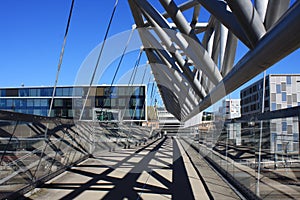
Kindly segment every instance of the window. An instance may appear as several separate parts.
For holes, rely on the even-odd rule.
[[[63,96],[63,88],[56,88],[55,95],[56,96]]]
[[[66,108],[67,106],[68,108],[72,107],[72,99],[65,99]]]
[[[281,93],[281,85],[277,84],[276,85],[276,92],[277,94]]]
[[[46,107],[48,107],[48,99],[41,99],[41,106]]]
[[[2,108],[6,107],[6,100],[4,99],[0,99],[0,107]]]
[[[29,89],[29,96],[41,96],[41,94],[40,89]]]
[[[43,116],[47,116],[48,114],[48,110],[46,109],[42,109],[40,110],[41,112],[42,117]]]
[[[293,133],[293,141],[295,142],[299,142],[299,133]]]
[[[277,151],[282,151],[282,144],[277,144]]]
[[[110,107],[111,105],[111,103],[110,98],[106,98],[105,100],[104,98],[104,107]]]
[[[6,92],[6,96],[11,97],[17,97],[18,95],[18,89],[7,89]]]
[[[293,103],[296,103],[297,101],[297,94],[292,94],[292,99]]]
[[[42,88],[41,91],[41,96],[46,97],[46,96],[51,97],[53,94],[53,88]]]
[[[277,104],[277,109],[281,109],[281,104]]]
[[[117,105],[117,99],[111,99],[111,105],[112,107],[116,107]]]
[[[14,103],[12,99],[7,99],[7,102],[6,103],[8,108],[10,108],[14,106]]]
[[[68,111],[68,117],[74,117],[73,111],[74,110],[70,109]]]
[[[111,91],[109,87],[105,87],[107,88],[104,88],[104,95],[106,96],[110,96],[110,93]]]
[[[33,99],[28,99],[27,102],[27,107],[33,107],[34,103],[33,105]]]
[[[73,89],[74,95],[75,96],[81,96],[79,97],[83,96],[83,89],[81,88],[75,88]]]
[[[271,136],[271,140],[272,142],[276,141],[277,135],[277,133],[272,133]]]
[[[127,101],[123,98],[119,98],[118,100],[119,102],[119,106],[124,107],[125,105],[125,101]]]
[[[286,92],[282,92],[282,101],[284,101],[284,103],[287,99]]]
[[[62,88],[62,96],[72,96],[72,92],[71,88]]]
[[[6,91],[7,90],[4,89],[0,90],[0,95],[1,97],[5,97],[6,95]]]
[[[117,87],[111,87],[110,90],[111,91],[110,94],[112,96],[117,96],[118,95],[117,91]]]
[[[144,96],[144,91],[145,87],[140,87],[140,96]]]
[[[63,100],[61,99],[55,99],[54,102],[54,106],[58,107],[62,107],[63,105]]]
[[[29,96],[29,89],[19,89],[19,96],[22,97]]]
[[[287,122],[282,122],[282,131],[287,131]]]
[[[293,130],[292,131],[293,127],[292,125],[287,125],[287,132],[288,134],[292,134]]]
[[[41,100],[39,99],[34,99],[34,106],[36,107],[40,107],[41,105]]]
[[[131,99],[130,102],[130,106],[135,107],[137,104],[137,99]]]
[[[277,123],[271,123],[270,126],[272,132],[276,132],[277,131],[276,124]]]
[[[276,110],[276,103],[272,103],[271,105],[271,109],[272,111]]]
[[[286,82],[289,86],[291,83],[291,76],[287,76],[286,78]]]
[[[281,83],[281,89],[282,91],[286,91],[286,83]]]
[[[287,104],[292,104],[292,96],[291,95],[287,95]]]
[[[139,96],[140,94],[140,89],[142,88],[138,87],[135,87],[134,90],[134,94],[132,95]]]

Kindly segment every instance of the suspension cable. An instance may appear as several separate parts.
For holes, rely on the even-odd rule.
[[[136,100],[135,108],[133,114],[133,121],[132,119],[131,124],[132,126],[133,122],[136,112],[138,105]],[[148,65],[146,66],[145,67],[142,79],[141,84],[143,84],[144,80]],[[143,103],[143,105],[142,109],[144,109],[145,104],[145,100]],[[149,80],[150,82],[150,79]]]
[[[134,67],[131,74],[130,78],[128,82],[128,88],[134,84],[135,79],[137,71],[137,69],[139,65],[141,58],[141,56],[143,51],[141,48],[140,51],[135,63]],[[126,104],[128,96],[125,100],[125,106],[123,114],[120,120],[123,120],[126,110]],[[124,93],[127,95],[129,95],[128,90]]]
[[[101,59],[104,47],[107,40],[108,35],[115,13],[118,4],[118,0],[116,0],[114,6],[106,31],[104,38],[104,40],[101,47],[97,60],[92,76],[89,86],[88,91],[86,95],[86,97],[81,111],[79,119],[80,121],[82,118],[82,117],[87,100],[89,96],[91,87],[93,83],[95,76],[96,73],[99,65],[100,59]]]
[[[143,51],[141,48],[137,59],[133,70],[131,74],[131,76],[128,83],[128,86],[131,86],[129,85],[134,83],[132,82],[131,84],[131,81],[134,81],[138,65],[139,65],[141,57]]]
[[[50,117],[53,105],[54,99],[55,94],[58,81],[60,71],[63,59],[64,51],[66,43],[66,41],[69,29],[71,19],[73,11],[74,4],[74,0],[72,0],[71,8],[70,8],[68,20],[65,32],[64,37],[63,43],[61,51],[58,65],[57,70],[56,77],[55,81],[52,95],[49,109],[48,113],[48,117]]]

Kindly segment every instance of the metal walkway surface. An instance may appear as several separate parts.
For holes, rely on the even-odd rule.
[[[27,194],[27,199],[123,199],[199,199],[203,200],[213,198],[200,177],[190,160],[181,142],[176,138],[167,137],[156,140],[144,146],[133,149],[124,149],[106,153],[96,158],[90,158],[46,183],[41,187],[36,189],[35,193]],[[232,192],[228,192],[228,187],[225,191],[219,190],[218,193],[222,199],[238,199],[238,196]]]

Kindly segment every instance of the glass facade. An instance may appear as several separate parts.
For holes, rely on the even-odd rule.
[[[93,115],[92,110],[95,108],[120,110],[124,120],[139,120],[141,121],[146,120],[144,113],[146,108],[145,102],[146,98],[146,85],[140,85],[128,86],[122,85],[118,85],[116,86],[93,86],[90,91],[85,106],[83,114],[83,119],[92,119]],[[50,107],[53,91],[53,87],[25,88],[4,88],[0,89],[0,110],[5,110],[29,114],[33,114],[47,116]],[[86,98],[86,94],[88,93],[88,86],[77,86],[75,87],[57,87],[55,93],[51,116],[56,117],[70,118],[79,117]]]

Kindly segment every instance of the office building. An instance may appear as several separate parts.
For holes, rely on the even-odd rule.
[[[241,111],[240,103],[240,99],[224,99],[222,103],[222,115],[225,116],[225,119],[232,119],[241,117],[241,114],[240,109]]]
[[[85,104],[86,96],[90,87],[86,86],[60,86],[56,88],[53,104],[50,116],[54,117],[71,118],[79,119],[80,115],[85,120],[89,120],[96,119],[100,120],[131,121],[146,121],[146,85],[115,85],[111,86],[105,85],[92,86]],[[47,116],[49,111],[54,87],[42,87],[29,87],[7,88],[0,88],[0,109],[28,114]],[[82,108],[85,103],[84,111],[82,113]]]
[[[242,90],[240,94],[241,96],[241,116],[250,116],[260,113],[264,110],[264,112],[272,111],[294,107],[300,105],[300,74],[272,74],[265,77],[265,90],[263,90],[263,79],[261,79]],[[288,118],[274,119],[263,123],[264,137],[267,143],[269,141],[269,147],[272,153],[276,152],[280,153],[285,152],[289,154],[293,154],[293,152],[297,155],[299,148],[299,131],[298,118],[295,117]],[[265,96],[263,103],[263,92]],[[245,127],[245,123],[243,127]]]

